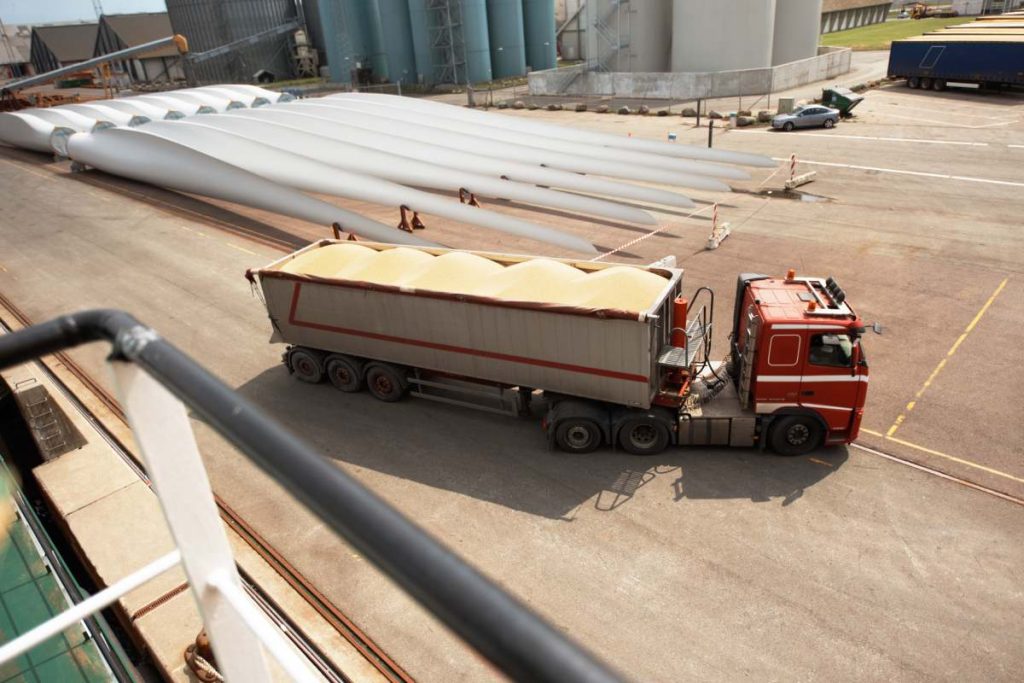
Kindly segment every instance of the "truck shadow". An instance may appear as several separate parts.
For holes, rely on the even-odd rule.
[[[282,366],[268,369],[237,389],[321,452],[351,472],[364,468],[434,488],[446,490],[541,517],[571,521],[582,506],[610,512],[627,505],[640,494],[676,502],[725,499],[791,505],[808,489],[836,471],[847,459],[846,449],[826,449],[809,457],[783,458],[749,449],[689,448],[671,449],[657,456],[637,457],[607,448],[583,456],[549,449],[538,416],[519,419],[412,398],[395,403],[381,403],[365,393],[343,394],[327,384],[309,385],[293,380]]]

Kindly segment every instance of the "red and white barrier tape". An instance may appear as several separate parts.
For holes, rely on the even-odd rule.
[[[592,262],[601,260],[607,257],[630,247],[653,236],[665,231],[671,226],[667,223],[657,229],[632,240],[612,250],[599,255],[589,260]],[[717,212],[717,204],[713,204],[697,210],[684,217],[684,219],[689,218],[713,209]]]

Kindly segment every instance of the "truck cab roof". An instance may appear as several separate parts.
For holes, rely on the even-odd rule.
[[[752,281],[750,285],[755,303],[759,306],[764,322],[772,324],[833,324],[840,323],[847,327],[859,325],[859,317],[845,301],[845,293],[833,278],[794,277],[784,279],[768,278]]]

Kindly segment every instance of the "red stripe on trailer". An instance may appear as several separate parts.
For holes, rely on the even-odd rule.
[[[544,360],[425,341],[388,335],[349,328],[298,320],[296,314],[300,294],[301,284],[295,281],[289,315],[289,323],[295,326],[395,343],[410,345],[442,351],[556,369],[616,379],[648,383],[649,379],[647,376]]]

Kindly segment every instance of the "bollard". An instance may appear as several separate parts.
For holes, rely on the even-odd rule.
[[[795,175],[796,161],[796,156],[794,152],[790,158],[790,183],[794,180]]]
[[[714,119],[709,119],[708,141],[707,148],[712,148],[713,141]]]

